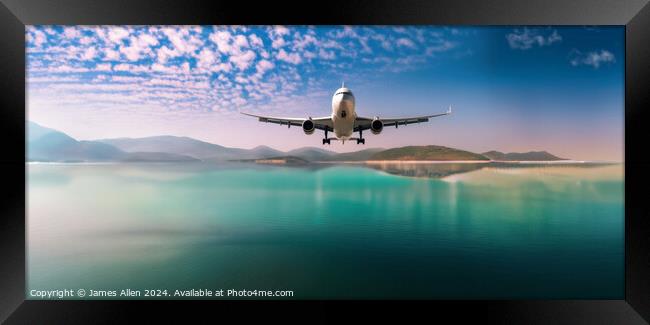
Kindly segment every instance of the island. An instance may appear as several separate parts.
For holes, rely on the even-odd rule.
[[[489,161],[490,159],[482,155],[462,150],[442,146],[430,145],[425,146],[408,146],[389,149],[374,154],[367,160],[376,161],[392,160],[401,161]]]
[[[309,164],[309,161],[298,157],[292,156],[282,156],[278,157],[273,157],[258,159],[249,159],[229,160],[232,162],[253,162],[259,164],[284,165],[302,165]]]
[[[498,151],[493,151],[484,152],[482,155],[494,161],[554,161],[569,160],[567,159],[558,157],[545,151],[533,151],[521,153],[515,152],[505,153]]]

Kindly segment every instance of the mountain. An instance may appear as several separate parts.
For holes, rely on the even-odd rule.
[[[193,157],[199,159],[224,160],[242,153],[243,149],[239,149],[229,148],[187,137],[167,136],[150,136],[152,137],[103,139],[97,141],[111,145],[125,152],[164,152]]]
[[[249,150],[244,150],[244,152],[241,152],[240,155],[243,158],[255,159],[258,158],[267,158],[271,157],[284,156],[285,154],[284,152],[277,150],[267,146],[261,145]]]
[[[186,137],[168,136],[155,136],[140,138],[119,138],[90,141],[79,141],[59,131],[41,126],[33,122],[27,122],[27,159],[31,161],[87,161],[166,162],[214,161],[269,159],[275,157],[289,157],[306,161],[354,161],[377,160],[475,160],[480,161],[491,160],[514,161],[549,161],[564,160],[545,151],[534,151],[523,153],[506,153],[491,151],[481,154],[440,146],[410,146],[388,149],[373,148],[347,153],[338,153],[315,147],[304,147],[284,152],[265,146],[260,146],[250,149],[230,148]]]
[[[97,141],[79,141],[62,132],[47,128],[30,121],[27,124],[27,141],[26,146],[27,160],[32,161],[93,162],[121,161],[130,162],[177,162],[196,161],[197,159],[188,156],[171,153],[161,152],[126,152],[115,147],[109,144]]]
[[[328,160],[335,161],[363,161],[368,160],[375,154],[385,150],[386,149],[380,148],[369,148],[371,149],[366,149],[358,151],[353,152],[341,153],[334,156]]]
[[[28,122],[26,126],[27,132],[27,140],[28,142],[32,142],[37,140],[43,136],[46,135],[50,133],[62,133],[55,130],[48,128],[42,126],[36,123],[29,121]]]
[[[125,157],[122,158],[121,161],[128,162],[185,162],[200,161],[200,160],[189,156],[170,153],[158,152],[135,152],[131,153],[126,153]]]
[[[479,161],[490,160],[482,155],[466,151],[440,146],[429,145],[427,146],[409,146],[385,150],[372,155],[369,160],[439,160],[443,161],[460,160],[475,160]]]
[[[112,146],[106,144],[93,141],[78,141],[64,133],[51,129],[43,127],[33,122],[28,122],[27,127],[27,159],[30,161],[111,161],[123,159],[126,154],[122,151]]]
[[[223,161],[241,159],[251,159],[285,155],[284,152],[265,146],[260,146],[250,149],[231,148],[218,145],[187,137],[167,136],[150,136],[152,137],[102,139],[97,141],[112,145],[126,152],[162,152],[185,156],[206,161]]]
[[[489,151],[482,154],[492,160],[505,161],[551,161],[566,160],[568,159],[558,157],[545,151],[533,151],[522,153],[510,152],[512,153],[505,153],[497,151]]]
[[[303,147],[297,149],[291,150],[287,152],[287,155],[292,156],[299,157],[306,160],[311,161],[321,161],[332,160],[330,159],[338,154],[328,150],[312,147]]]

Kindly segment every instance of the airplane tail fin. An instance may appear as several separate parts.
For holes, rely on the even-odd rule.
[[[452,112],[452,106],[450,105],[447,111],[447,114],[451,114]]]

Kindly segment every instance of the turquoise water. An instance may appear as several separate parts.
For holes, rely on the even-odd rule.
[[[434,169],[440,166],[402,165],[395,167],[347,165],[306,168],[259,166],[254,164],[210,165],[198,163],[181,165],[159,164],[29,164],[27,184],[28,214],[28,290],[79,288],[104,290],[123,289],[202,289],[293,290],[293,299],[398,298],[470,299],[475,298],[593,298],[622,299],[624,294],[623,165],[587,167],[578,166],[479,166],[475,168],[454,168],[452,173],[425,172],[441,177],[405,177],[413,170]]]

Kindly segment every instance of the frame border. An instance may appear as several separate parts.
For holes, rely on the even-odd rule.
[[[68,25],[127,24],[131,25],[168,24],[180,25],[189,24],[371,24],[390,25],[399,24],[468,25],[625,25],[625,194],[625,300],[577,300],[395,301],[274,301],[254,302],[260,313],[244,313],[246,319],[276,317],[285,319],[298,308],[310,312],[313,316],[330,317],[341,308],[352,311],[363,319],[367,317],[403,319],[404,315],[420,314],[431,317],[452,316],[459,320],[474,319],[483,322],[516,323],[590,323],[646,323],[650,318],[650,218],[650,207],[644,203],[646,186],[650,181],[650,160],[644,154],[645,123],[650,105],[650,6],[647,0],[578,0],[574,1],[548,0],[499,0],[495,1],[465,0],[421,1],[357,0],[302,3],[256,2],[254,12],[250,2],[221,1],[210,3],[193,0],[178,1],[166,0],[124,0],[102,1],[64,0],[53,2],[34,0],[0,0],[0,129],[6,133],[0,160],[8,184],[1,186],[0,249],[0,320],[15,323],[88,322],[99,323],[98,317],[111,318],[113,323],[155,319],[187,321],[186,313],[176,311],[178,306],[195,313],[211,317],[226,311],[244,311],[250,308],[250,302],[224,301],[45,301],[25,300],[25,186],[24,143],[17,140],[25,137],[25,25],[58,24]]]

